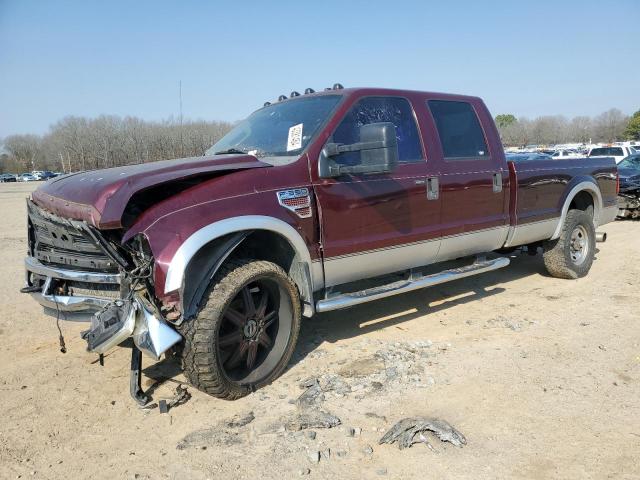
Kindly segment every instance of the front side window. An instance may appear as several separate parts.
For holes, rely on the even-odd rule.
[[[341,95],[321,95],[319,96],[298,98],[271,105],[258,110],[241,122],[215,144],[207,150],[206,155],[221,154],[250,153],[264,161],[275,165],[288,163],[295,160],[299,156],[322,125],[326,122],[341,98]]]
[[[334,132],[332,138],[332,142],[340,144],[353,144],[360,141],[360,127],[367,124],[387,122],[393,123],[395,127],[398,146],[399,162],[403,163],[422,162],[423,156],[420,138],[413,110],[407,99],[399,97],[367,97],[360,100],[350,109]],[[336,162],[345,165],[360,165],[360,152],[345,152],[333,158]]]
[[[445,159],[470,159],[487,158],[489,154],[483,132],[480,123],[472,106],[468,102],[435,100],[429,100],[427,103],[436,124]]]

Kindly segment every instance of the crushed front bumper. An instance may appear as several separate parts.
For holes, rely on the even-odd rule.
[[[31,292],[30,295],[45,308],[45,312],[51,315],[56,315],[60,312],[63,319],[81,321],[91,321],[92,315],[120,297],[121,274],[91,272],[66,269],[45,265],[33,257],[25,257],[26,281],[27,287],[40,287],[40,291]],[[68,282],[75,285],[91,286],[90,291],[94,291],[100,294],[95,296],[70,293],[68,287],[65,294],[60,294],[60,286]]]
[[[91,329],[85,332],[84,338],[88,341],[89,351],[104,353],[131,337],[138,348],[154,359],[159,359],[160,355],[181,340],[181,336],[170,326],[164,320],[152,303],[147,300],[139,293],[133,293],[133,302],[121,298],[119,287],[122,279],[120,274],[99,273],[62,269],[45,265],[32,257],[25,258],[27,287],[36,287],[39,291],[31,291],[30,295],[45,308],[45,313],[67,320],[88,321],[92,323]],[[118,292],[117,297],[107,297],[61,294],[58,291],[73,291],[73,288],[67,288],[66,283],[92,286],[92,291],[114,293]],[[99,290],[106,286],[108,290]],[[114,322],[116,316],[118,321]]]

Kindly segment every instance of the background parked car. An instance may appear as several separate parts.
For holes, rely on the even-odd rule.
[[[640,153],[627,157],[618,164],[618,169],[620,186],[619,190],[618,203],[619,212],[618,216],[624,218],[640,218]]]
[[[57,175],[56,173],[49,171],[41,171],[38,179],[41,180],[45,180],[45,181],[56,177]]]
[[[13,174],[3,174],[1,175],[0,176],[0,182],[4,183],[9,182],[16,182],[17,180],[15,175]]]
[[[24,173],[19,176],[18,180],[23,182],[36,181],[37,179],[30,173]]]
[[[553,159],[559,159],[578,158],[582,156],[580,153],[575,150],[569,149],[559,149],[550,154]]]
[[[618,164],[618,170],[620,182],[620,190],[623,191],[630,188],[640,189],[640,154],[635,154],[627,157]]]

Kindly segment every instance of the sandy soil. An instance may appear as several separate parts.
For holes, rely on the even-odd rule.
[[[119,349],[108,355],[102,368],[78,336],[84,324],[63,324],[68,353],[60,354],[55,325],[28,296],[17,293],[23,282],[22,258],[26,250],[24,198],[34,185],[0,184],[2,223],[0,229],[0,277],[4,284],[0,297],[0,478],[147,478],[194,479],[289,478],[307,474],[311,478],[429,478],[640,479],[640,222],[617,222],[604,228],[609,234],[588,277],[574,282],[547,277],[540,257],[514,256],[510,268],[340,312],[320,315],[304,324],[299,348],[289,370],[274,384],[236,402],[222,402],[191,389],[191,400],[166,414],[138,409],[128,394],[129,350]],[[466,436],[468,444],[461,449],[432,438],[433,451],[421,443],[401,451],[394,445],[378,445],[379,437],[398,420],[407,416],[430,416],[448,421]],[[294,400],[303,392],[298,383],[311,376],[319,376],[325,392],[315,407],[341,418],[342,425],[329,429],[293,432],[284,427],[298,412]],[[176,385],[184,379],[170,359],[153,366],[147,360],[144,385],[153,388],[154,399],[170,398]],[[256,419],[245,425],[239,420],[251,411]]]

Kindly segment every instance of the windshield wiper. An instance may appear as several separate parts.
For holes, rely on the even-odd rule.
[[[248,153],[239,149],[234,148],[230,148],[225,150],[214,152],[214,155],[229,154],[246,154]]]

